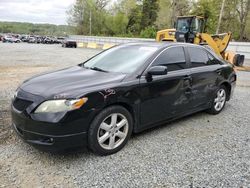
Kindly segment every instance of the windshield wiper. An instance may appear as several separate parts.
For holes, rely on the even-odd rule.
[[[104,72],[109,72],[107,71],[97,67],[88,67],[92,70],[94,70]]]

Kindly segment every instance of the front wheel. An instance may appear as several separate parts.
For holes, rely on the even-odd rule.
[[[101,155],[109,155],[117,152],[123,148],[131,135],[132,131],[133,123],[131,114],[127,110],[121,106],[112,106],[105,109],[97,115],[90,126],[88,134],[88,140],[89,148],[95,153]]]
[[[211,114],[216,114],[220,113],[223,109],[225,105],[227,97],[227,91],[226,87],[222,85],[223,86],[220,86],[216,93],[212,103],[212,106],[208,110],[207,112]]]

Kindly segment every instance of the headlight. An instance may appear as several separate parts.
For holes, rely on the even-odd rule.
[[[65,111],[69,111],[73,110],[78,109],[82,106],[87,102],[88,98],[80,98],[82,99],[69,100],[65,99],[59,100],[52,100],[46,101],[39,105],[37,109],[36,108],[35,113],[46,113],[50,112],[53,113]]]
[[[170,36],[175,35],[175,32],[169,32],[169,34]]]

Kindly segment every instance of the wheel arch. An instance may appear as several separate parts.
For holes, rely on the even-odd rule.
[[[227,91],[227,100],[226,98],[227,102],[230,98],[231,92],[232,87],[230,83],[225,81],[226,82],[223,82],[219,85],[222,86],[222,85],[226,87]]]
[[[102,110],[111,106],[122,106],[124,108],[131,114],[133,122],[133,132],[134,132],[137,126],[137,121],[138,123],[137,116],[137,112],[133,106],[125,102],[120,101],[119,103],[119,101],[117,102],[111,103],[105,106],[104,107]]]

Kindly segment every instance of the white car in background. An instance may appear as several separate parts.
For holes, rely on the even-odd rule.
[[[20,39],[10,36],[7,36],[3,37],[3,42],[15,43],[19,43],[22,41]]]

